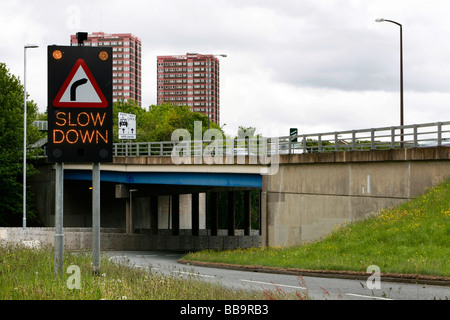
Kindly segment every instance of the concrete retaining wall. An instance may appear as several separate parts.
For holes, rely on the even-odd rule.
[[[190,236],[190,230],[180,230],[180,236],[173,236],[169,234],[168,230],[161,230],[161,235],[151,235],[143,233],[139,234],[126,234],[122,229],[108,228],[102,228],[100,235],[101,250],[114,250],[118,251],[125,250],[139,251],[144,250],[164,250],[193,251],[203,249],[232,249],[238,247],[245,248],[261,246],[261,237],[256,233],[250,236],[243,236],[243,230],[237,230],[236,236],[226,236],[227,230],[219,230],[218,236],[209,236],[207,230],[201,230],[200,236]],[[0,228],[0,243],[16,243],[31,247],[37,247],[43,245],[54,245],[54,228],[28,228],[24,231],[23,228]],[[64,246],[65,250],[90,250],[92,247],[92,233],[90,228],[64,228]]]
[[[42,245],[54,245],[54,228],[46,227],[42,228],[28,228],[24,231],[23,228],[0,228],[0,241],[7,242],[19,243],[30,247]],[[145,236],[137,234],[125,234],[121,229],[109,228],[101,229],[101,248],[104,250],[145,250]],[[90,228],[64,228],[64,246],[66,250],[82,250],[91,249],[92,243],[92,233]]]
[[[328,234],[338,225],[351,221],[363,219],[384,209],[394,206],[418,196],[428,187],[432,187],[450,176],[450,148],[430,148],[426,149],[417,149],[347,152],[296,155],[280,157],[279,169],[277,175],[268,175],[263,178],[262,205],[262,245],[288,246],[316,240]]]

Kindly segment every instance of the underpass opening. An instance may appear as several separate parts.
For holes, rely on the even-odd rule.
[[[168,181],[181,181],[181,184],[153,184],[161,179],[163,175],[121,175],[114,172],[101,171],[101,228],[115,228],[121,233],[127,235],[141,235],[143,240],[136,249],[193,251],[204,249],[230,249],[240,247],[253,247],[261,245],[260,210],[260,178],[247,175],[225,175],[216,180],[218,186],[209,185],[213,180],[209,177],[203,180],[206,185],[197,184],[193,185],[183,184],[183,178],[171,176]],[[91,173],[68,169],[65,173],[65,207],[68,211],[65,215],[65,226],[78,227],[91,227],[91,210],[89,205],[91,200]],[[189,177],[188,181],[201,181],[200,177],[205,175]],[[148,183],[123,183],[123,181],[135,181],[142,182],[145,177]],[[234,182],[235,186],[228,186]]]

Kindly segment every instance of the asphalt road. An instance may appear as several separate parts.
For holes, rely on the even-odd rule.
[[[116,262],[128,263],[134,266],[165,274],[175,274],[181,277],[197,277],[206,281],[218,282],[227,287],[238,289],[277,290],[277,288],[286,292],[308,293],[309,297],[316,300],[440,300],[450,300],[450,287],[445,286],[391,282],[384,281],[380,278],[380,288],[371,288],[374,282],[366,280],[358,280],[305,276],[301,278],[293,275],[235,270],[231,270],[220,268],[203,267],[181,264],[176,261],[184,255],[176,252],[148,251],[112,251],[103,253]]]

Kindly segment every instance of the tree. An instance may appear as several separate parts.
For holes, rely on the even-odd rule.
[[[131,113],[136,115],[136,127],[137,135],[136,142],[146,142],[171,141],[172,132],[177,129],[187,129],[190,133],[193,140],[194,135],[194,125],[195,121],[202,121],[202,134],[207,130],[208,120],[206,115],[200,113],[192,112],[188,106],[178,106],[170,104],[153,105],[149,106],[148,110],[140,107],[133,103],[125,103],[119,102],[114,104],[113,109],[114,133],[114,142],[119,142],[118,137],[118,112]],[[222,129],[215,123],[210,123],[210,128],[219,129],[225,137]]]
[[[24,98],[23,87],[18,78],[11,74],[4,63],[0,63],[0,182],[0,226],[20,226],[22,223],[22,205],[23,153],[23,104]],[[38,109],[36,104],[31,101],[27,101],[27,143],[35,142],[39,137],[39,132],[32,124],[37,114]],[[35,212],[32,209],[32,196],[27,191],[27,210],[27,220],[31,225],[38,222]],[[27,164],[27,175],[36,172],[31,164]]]

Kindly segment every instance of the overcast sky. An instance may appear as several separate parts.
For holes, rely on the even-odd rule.
[[[0,0],[0,62],[4,62],[13,74],[23,79],[23,46],[28,43],[39,44],[40,48],[27,50],[27,90],[42,112],[47,108],[47,45],[70,45],[70,35],[79,32],[133,33],[142,40],[143,107],[156,103],[156,56],[161,55],[180,55],[188,52],[227,54],[226,58],[221,58],[221,124],[227,133],[235,135],[239,125],[256,127],[258,132],[269,136],[288,135],[291,127],[299,128],[299,133],[312,133],[399,125],[400,86],[399,73],[399,26],[388,22],[376,23],[375,18],[393,19],[403,25],[405,124],[450,121],[450,2],[446,0],[199,0],[129,0],[125,1],[111,0],[68,1],[56,0]]]

